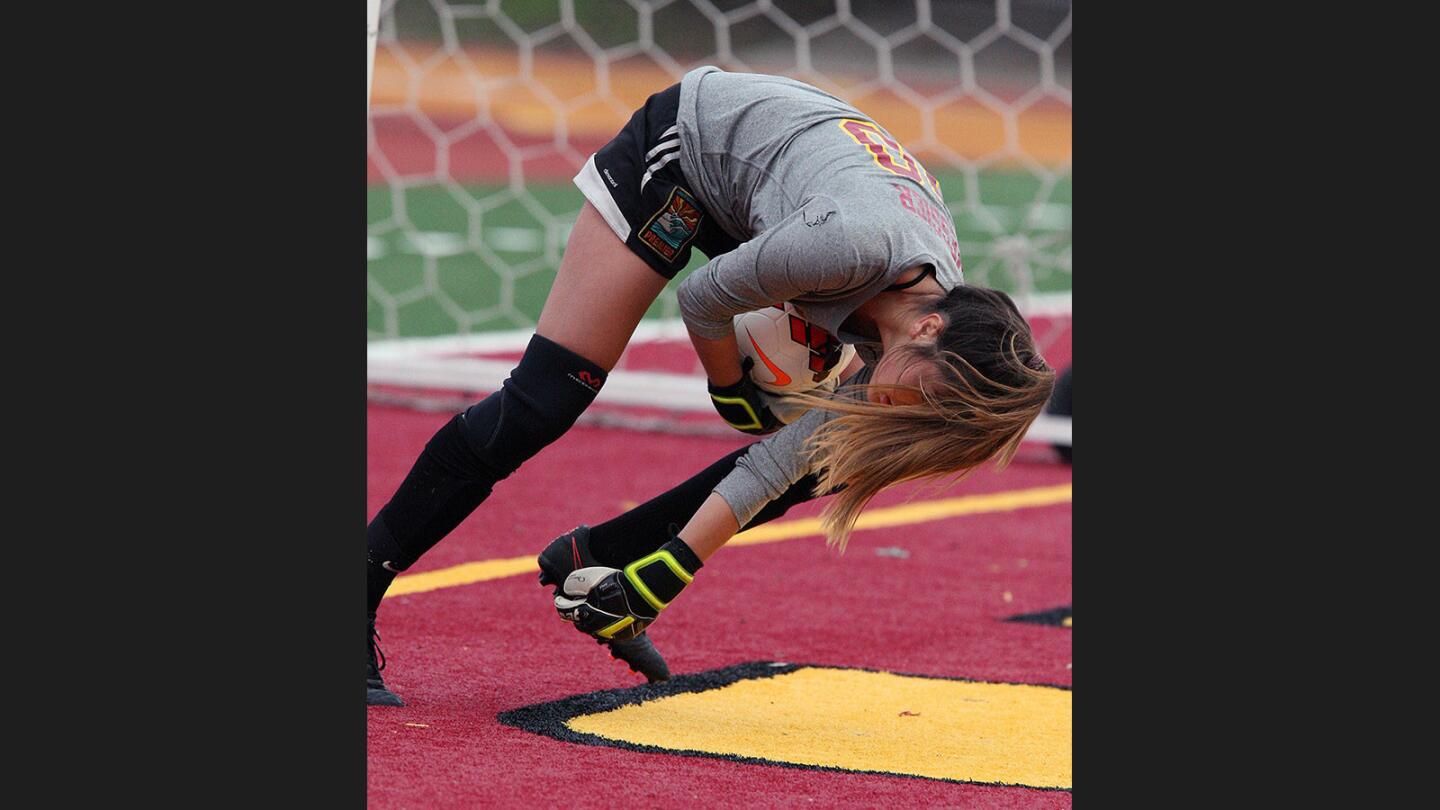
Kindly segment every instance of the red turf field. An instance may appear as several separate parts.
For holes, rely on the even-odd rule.
[[[388,684],[408,702],[407,708],[369,708],[369,802],[372,807],[695,806],[759,807],[826,806],[1069,807],[1070,792],[989,786],[881,775],[841,773],[565,743],[500,724],[498,713],[596,690],[637,685],[641,681],[556,617],[547,592],[528,574],[387,599],[379,613]],[[1002,621],[1002,618],[1071,605],[1071,508],[1068,502],[856,532],[844,557],[828,550],[818,536],[721,550],[650,632],[676,674],[721,668],[749,661],[789,661],[991,681],[1071,686],[1071,629]],[[578,523],[600,521],[669,487],[745,441],[655,435],[581,427],[572,431],[496,488],[495,495],[409,573],[435,570],[466,562],[534,554],[553,537]],[[376,406],[369,408],[369,518],[378,510],[445,416]],[[921,500],[1067,484],[1072,474],[1043,447],[1030,447],[1002,474],[987,469],[949,492],[918,494]],[[875,506],[900,504],[915,491],[906,487],[878,498]],[[822,503],[793,509],[783,520],[818,514]],[[909,557],[878,556],[879,548],[904,548]]]

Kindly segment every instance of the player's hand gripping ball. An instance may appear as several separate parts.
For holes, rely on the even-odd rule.
[[[721,387],[709,382],[708,389],[714,408],[730,426],[742,432],[753,435],[766,435],[774,432],[787,423],[777,417],[770,408],[774,400],[768,398],[757,386],[750,374],[753,362],[752,358],[742,358],[742,377],[732,385]]]
[[[573,623],[577,629],[599,639],[611,641],[632,639],[645,631],[646,627],[658,617],[658,612],[645,602],[632,588],[621,570],[600,566],[593,566],[575,570],[568,575],[562,586],[562,593],[554,598],[554,604],[562,619]]]
[[[744,359],[749,361],[748,376],[761,391],[772,396],[761,396],[762,401],[779,421],[788,424],[806,410],[807,406],[786,404],[782,395],[803,392],[818,394],[834,390],[841,374],[855,356],[855,347],[843,343],[819,326],[805,319],[788,302],[780,306],[774,306],[738,315],[733,320],[736,338]]]
[[[562,618],[573,623],[581,631],[606,641],[622,641],[639,636],[692,580],[703,563],[684,541],[672,533],[671,539],[655,551],[630,563],[622,570],[596,565],[573,570],[566,578],[553,603]]]

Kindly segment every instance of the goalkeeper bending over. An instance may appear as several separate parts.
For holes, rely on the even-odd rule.
[[[1022,400],[1043,363],[1035,351],[1027,323],[1004,293],[960,286],[940,300],[940,309],[924,316],[984,313],[959,328],[945,330],[936,349],[940,355],[964,356],[964,363],[938,363],[926,353],[896,352],[881,356],[877,365],[865,368],[857,356],[834,397],[797,397],[813,407],[771,437],[728,454],[682,484],[620,516],[592,528],[583,525],[554,540],[539,556],[541,584],[555,586],[554,604],[561,617],[603,643],[629,643],[631,666],[653,682],[669,678],[668,666],[643,633],[667,605],[684,589],[709,557],[739,531],[783,515],[792,506],[826,493],[836,493],[821,521],[829,542],[842,548],[865,503],[880,490],[899,481],[943,475],[964,475],[990,457],[1007,463],[1034,416],[1027,407],[1006,412],[1003,403]],[[860,345],[860,352],[875,358],[874,346]]]
[[[368,704],[403,705],[381,680],[375,614],[390,582],[448,534],[521,464],[565,433],[593,400],[651,302],[698,248],[711,260],[677,288],[679,303],[719,414],[739,431],[765,436],[782,427],[741,365],[731,323],[734,315],[788,301],[808,320],[857,348],[877,382],[901,382],[925,391],[920,400],[900,405],[887,393],[826,406],[846,411],[832,421],[822,488],[846,487],[836,502],[832,536],[841,537],[867,499],[885,485],[914,477],[956,473],[1011,450],[1048,399],[1055,375],[1038,356],[1007,298],[963,284],[956,234],[937,181],[873,120],[837,98],[790,79],[699,68],[650,98],[613,140],[594,154],[574,180],[586,198],[530,344],[501,390],[454,417],[432,438],[401,485],[367,527],[369,631]],[[629,639],[616,627],[608,639],[612,654],[638,667],[653,650],[642,634]],[[696,539],[689,558],[678,547],[659,559],[676,581],[684,581],[713,541]],[[973,371],[998,351],[1012,373],[981,382]],[[694,514],[707,522],[721,513],[709,503]],[[684,540],[701,537],[699,525]]]

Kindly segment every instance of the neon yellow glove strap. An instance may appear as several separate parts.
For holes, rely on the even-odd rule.
[[[758,415],[751,404],[743,398],[719,396],[712,394],[712,400],[724,404],[731,404],[741,406],[750,417],[753,422],[745,424],[739,424],[726,420],[731,426],[739,430],[752,429],[763,429],[764,427]]]
[[[624,570],[624,574],[636,591],[657,611],[663,610],[669,603],[660,600],[646,585],[639,575],[639,570],[651,564],[662,563],[682,582],[688,585],[693,581],[693,576],[687,572],[668,550],[660,549],[627,565]]]
[[[601,637],[608,639],[613,637],[617,633],[630,625],[635,621],[634,617],[627,616],[613,624],[604,628],[596,633]]]

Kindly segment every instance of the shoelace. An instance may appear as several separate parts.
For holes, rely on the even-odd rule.
[[[369,641],[371,649],[377,654],[378,659],[377,672],[386,668],[386,662],[384,654],[378,643],[380,638],[378,631],[372,622],[369,628]]]

